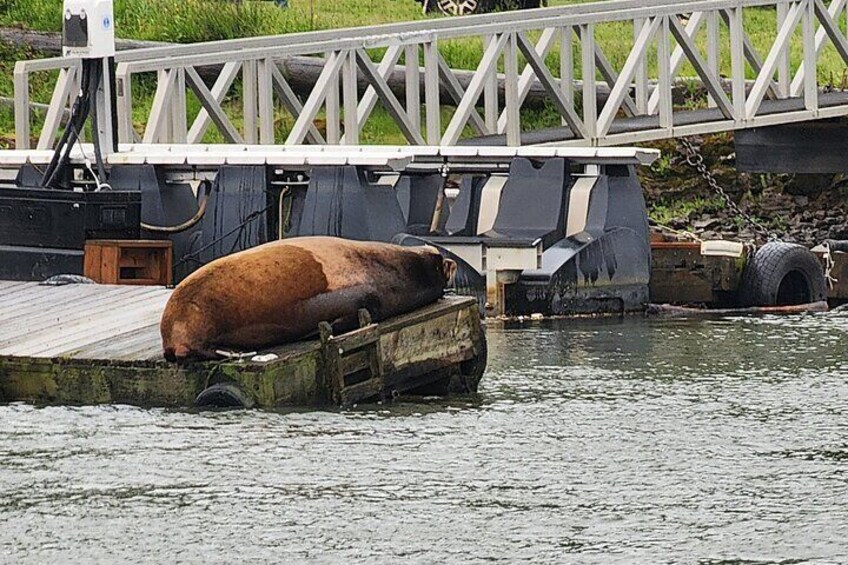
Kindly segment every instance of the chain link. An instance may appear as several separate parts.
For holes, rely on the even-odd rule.
[[[687,138],[681,136],[678,140],[683,149],[683,153],[688,164],[696,169],[712,190],[723,199],[729,209],[735,213],[745,221],[754,231],[767,240],[772,240],[777,239],[776,235],[770,232],[763,224],[741,209],[737,203],[732,199],[718,183],[716,179],[706,166],[702,155],[697,147]]]

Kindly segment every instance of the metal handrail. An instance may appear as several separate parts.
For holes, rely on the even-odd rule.
[[[119,100],[119,129],[121,141],[132,141],[132,75],[157,71],[159,81],[143,142],[198,142],[213,123],[231,143],[274,143],[274,94],[297,121],[285,143],[358,143],[361,127],[380,100],[411,144],[456,144],[469,124],[478,135],[504,135],[502,141],[513,145],[521,142],[520,109],[533,80],[541,83],[569,131],[570,144],[606,145],[848,114],[848,100],[819,109],[815,71],[816,59],[828,38],[834,43],[840,56],[848,65],[848,42],[835,21],[845,8],[846,0],[834,0],[826,7],[822,0],[613,0],[602,2],[485,15],[174,46],[151,47],[116,54]],[[724,119],[675,128],[672,101],[672,81],[683,63],[690,62]],[[51,106],[64,104],[78,61],[56,58],[18,63],[15,70],[17,139],[20,147],[29,143],[28,73],[50,69],[62,69]],[[485,52],[469,84],[461,86],[437,49],[440,41],[483,36]],[[634,25],[633,44],[622,69],[614,69],[595,40],[593,26],[631,20]],[[280,59],[297,56],[322,57],[324,68],[305,102],[293,94],[277,64]],[[766,58],[761,60],[742,27],[742,9],[776,6],[778,27]],[[220,104],[239,72],[244,86],[244,135],[237,130]],[[612,125],[621,111],[633,116],[658,116],[657,126],[638,131],[611,134]],[[395,98],[385,81],[403,54],[407,85],[405,105]],[[803,97],[804,107],[767,115],[761,112],[763,98]],[[804,58],[792,81],[787,51],[796,28],[802,28]],[[723,78],[718,67],[721,22],[729,27],[730,81]],[[574,102],[572,46],[575,39],[583,48],[579,65],[583,105],[579,112]],[[191,89],[204,105],[200,116],[189,125],[185,113],[185,90]],[[442,132],[440,87],[447,90],[456,109],[446,130]],[[197,75],[196,67],[225,65],[220,77],[210,90]],[[49,113],[38,147],[49,147],[59,122]],[[610,86],[609,100],[597,109],[596,75],[599,71]],[[658,53],[656,88],[649,89],[647,55],[653,47]],[[545,56],[558,44],[562,63],[557,77],[546,67]],[[499,61],[504,65],[505,108],[500,112],[497,86]],[[321,108],[326,108],[327,132],[321,134],[312,122]],[[694,45],[706,23],[707,56]],[[759,74],[752,85],[746,83],[745,62]],[[386,49],[383,61],[372,61],[367,49]],[[424,75],[424,116],[420,108],[419,75]],[[369,86],[364,96],[357,93],[357,82],[364,78]],[[541,31],[540,39],[531,42],[528,32]],[[483,116],[475,108],[480,98],[484,100]],[[519,55],[528,63],[519,74]],[[417,64],[423,50],[424,68]],[[345,133],[341,135],[342,107]]]

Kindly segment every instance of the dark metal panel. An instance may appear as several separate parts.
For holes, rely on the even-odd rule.
[[[744,172],[759,172],[812,174],[843,173],[848,172],[848,160],[845,155],[848,145],[848,123],[840,121],[825,121],[805,122],[745,130],[735,131],[736,159],[737,169]]]

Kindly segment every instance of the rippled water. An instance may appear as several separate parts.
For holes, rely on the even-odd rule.
[[[478,398],[365,407],[348,412],[239,412],[193,413],[123,407],[37,408],[21,405],[0,407],[0,559],[4,562],[215,562],[470,563],[497,561],[545,563],[848,563],[848,318],[836,313],[793,317],[704,320],[565,321],[489,327],[490,367]]]

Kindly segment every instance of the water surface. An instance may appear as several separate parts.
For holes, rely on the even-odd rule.
[[[237,412],[198,413],[118,407],[62,407],[0,406],[0,563],[116,562],[247,563],[486,563],[495,561],[545,563],[848,563],[848,317],[833,313],[824,315],[704,320],[625,320],[537,322],[489,327],[490,367],[478,397],[363,407],[349,411]]]

